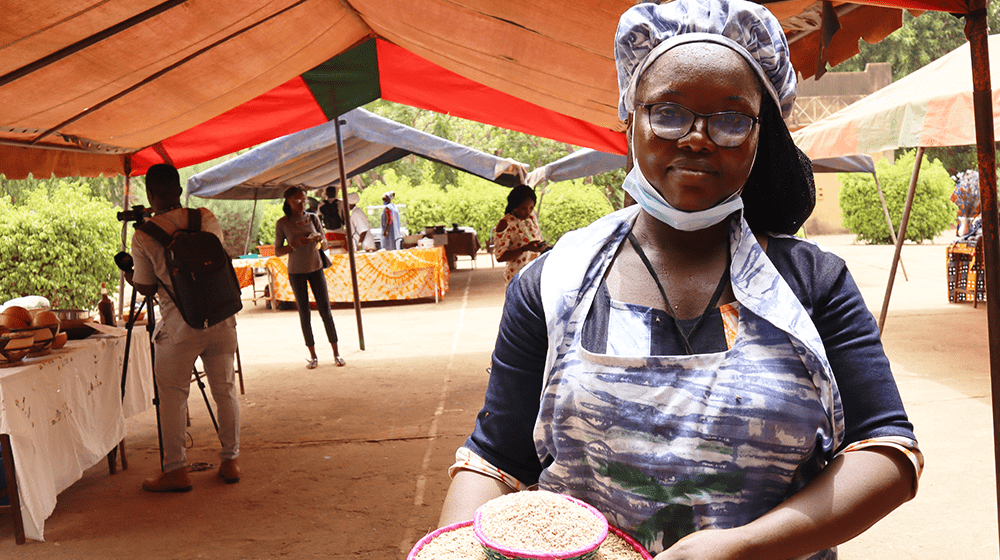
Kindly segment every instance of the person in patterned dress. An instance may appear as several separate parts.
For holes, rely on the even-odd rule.
[[[534,487],[570,495],[590,504],[662,560],[771,558],[825,560],[837,558],[836,546],[856,536],[915,495],[923,460],[880,340],[877,324],[843,260],[809,241],[792,237],[816,205],[811,163],[794,145],[784,121],[794,105],[796,78],[780,23],[764,6],[744,0],[679,0],[635,5],[621,16],[614,45],[619,78],[619,117],[627,122],[633,164],[622,185],[636,203],[562,237],[553,249],[524,267],[508,286],[483,408],[449,472],[453,478],[438,523],[442,526],[470,519],[478,507],[495,496]]]
[[[550,246],[543,239],[534,210],[537,200],[534,190],[526,185],[522,184],[513,188],[508,195],[504,218],[499,221],[495,229],[495,251],[497,261],[506,263],[504,276],[505,286],[509,284],[512,278],[527,264],[535,259]]]

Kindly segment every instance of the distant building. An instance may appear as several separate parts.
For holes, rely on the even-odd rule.
[[[822,119],[892,83],[890,63],[869,63],[864,72],[828,72],[819,80],[812,78],[800,81],[798,85],[798,94],[792,113],[786,121],[790,131],[794,131]],[[805,224],[806,233],[811,235],[845,233],[838,201],[840,186],[836,173],[816,173],[816,208]],[[883,157],[892,158],[892,151],[881,154],[870,154],[877,160]]]

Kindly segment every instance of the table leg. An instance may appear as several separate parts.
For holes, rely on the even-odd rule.
[[[107,455],[109,470],[109,474],[114,475],[117,471],[117,461],[120,454],[121,466],[121,470],[128,470],[128,464],[126,452],[124,438],[119,444],[114,447]]]
[[[117,470],[117,459],[118,447],[114,446],[107,455],[108,466],[110,475],[116,474]]]
[[[273,275],[269,267],[268,270],[268,277],[269,295],[271,306],[272,312],[277,312],[277,301],[275,292],[275,288],[273,279]]]
[[[118,445],[122,470],[128,470],[128,462],[125,443],[124,438]]]
[[[0,434],[0,454],[2,457],[6,481],[6,487],[0,491],[0,497],[6,495],[10,504],[6,506],[0,506],[0,510],[7,509],[11,511],[14,528],[15,540],[16,544],[24,544],[26,541],[24,530],[14,463],[9,434]]]

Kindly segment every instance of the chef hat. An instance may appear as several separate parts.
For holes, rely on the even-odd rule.
[[[759,76],[785,118],[790,115],[796,95],[796,76],[789,57],[789,47],[779,22],[766,8],[747,0],[676,0],[665,4],[643,3],[630,8],[620,18],[615,39],[615,55],[619,86],[619,118],[624,121],[634,109],[636,88],[641,76],[654,60],[669,49],[681,44],[696,42],[712,42],[728,47],[742,56]]]

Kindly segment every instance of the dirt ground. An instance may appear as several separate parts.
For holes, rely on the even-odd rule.
[[[482,254],[475,269],[464,258],[452,274],[450,289],[442,301],[370,305],[362,307],[365,350],[361,351],[354,307],[336,307],[334,315],[348,367],[335,368],[329,348],[319,348],[320,368],[308,370],[295,311],[272,311],[248,301],[239,318],[240,349],[246,392],[242,397],[242,482],[227,486],[210,470],[193,472],[194,491],[183,494],[151,494],[140,489],[141,480],[159,469],[155,415],[152,409],[128,422],[128,470],[109,475],[105,462],[88,469],[82,479],[60,494],[55,510],[45,525],[45,541],[15,545],[8,513],[0,514],[0,558],[48,559],[219,558],[404,558],[413,543],[435,526],[448,481],[446,469],[471,428],[481,403],[503,298],[502,268]],[[909,281],[898,272],[883,339],[899,385],[928,462],[918,497],[840,549],[842,559],[998,558],[998,538],[985,306],[946,303],[945,247],[950,238],[944,237],[934,244],[908,245],[902,250]],[[815,238],[847,260],[875,316],[881,308],[893,248],[852,245],[850,235]],[[201,395],[192,387],[189,462],[218,464],[218,444]],[[319,317],[314,314],[313,325],[321,333]]]

